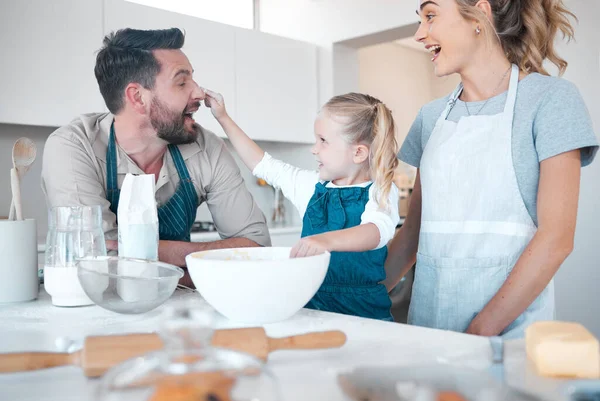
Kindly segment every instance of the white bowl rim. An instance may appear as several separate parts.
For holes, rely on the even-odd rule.
[[[167,269],[175,272],[179,275],[178,279],[181,279],[185,274],[183,269],[177,266],[159,261],[153,261],[145,259],[121,257],[117,256],[98,256],[94,257],[90,257],[78,259],[78,262],[82,260],[87,261],[127,261],[139,263],[150,263]],[[81,264],[77,263],[77,268],[83,270],[107,277],[110,277],[122,279],[132,279],[146,281],[155,281],[164,280],[166,277],[145,277],[122,275],[111,273],[98,272],[98,271],[81,266]]]
[[[196,251],[186,255],[185,259],[192,258],[199,260],[209,261],[212,263],[229,263],[233,261],[240,263],[254,263],[258,262],[265,263],[270,263],[293,260],[305,260],[318,259],[330,255],[330,251],[325,251],[319,254],[298,258],[278,259],[236,259],[232,260],[218,259],[206,258],[206,259],[194,256],[195,254],[210,253],[218,253],[228,251],[239,250],[244,251],[242,250],[271,249],[292,249],[292,247],[286,246],[281,246],[279,247],[250,247],[228,248],[213,249],[200,251]],[[191,266],[187,266],[188,270]]]

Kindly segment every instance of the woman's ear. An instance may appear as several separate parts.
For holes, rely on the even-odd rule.
[[[354,146],[353,155],[353,162],[356,164],[361,164],[367,160],[368,160],[369,156],[369,149],[366,145],[362,144],[359,144]]]
[[[476,7],[485,14],[487,18],[490,22],[492,24],[494,24],[494,20],[493,15],[492,8],[488,0],[481,0],[474,6]]]
[[[125,102],[135,111],[140,114],[145,114],[147,109],[146,108],[146,103],[143,95],[145,90],[139,84],[135,83],[129,83],[125,89]]]

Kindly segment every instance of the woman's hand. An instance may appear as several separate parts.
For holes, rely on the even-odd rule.
[[[300,239],[292,249],[290,255],[291,258],[305,257],[325,253],[323,252],[329,251],[329,246],[327,236],[322,234],[307,237]]]
[[[499,290],[471,322],[468,333],[488,336],[497,335],[508,327],[529,307],[548,285],[564,261],[572,251],[576,226],[581,168],[581,154],[579,150],[572,150],[544,160],[540,164],[540,174],[537,206],[538,220],[538,227],[537,231],[503,284]]]
[[[227,117],[228,115],[225,107],[224,100],[223,96],[220,94],[207,89],[204,89],[206,96],[205,100],[204,100],[206,107],[210,108],[213,115],[218,121]]]
[[[474,335],[490,337],[491,336],[500,335],[500,332],[491,325],[486,324],[486,322],[477,315],[471,322],[465,333]]]

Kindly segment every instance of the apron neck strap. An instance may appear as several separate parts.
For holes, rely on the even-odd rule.
[[[517,65],[513,64],[512,63],[510,80],[506,103],[505,104],[504,113],[514,114],[514,107],[515,109],[517,91],[519,79],[519,69]],[[440,118],[446,120],[463,90],[463,85],[461,81],[449,98],[445,109]]]
[[[107,174],[107,185],[108,189],[118,189],[117,178],[117,149],[115,137],[114,126],[114,120],[110,127],[109,137],[106,156]]]
[[[519,69],[517,65],[513,64],[511,74],[508,93],[504,111],[506,113],[514,114],[514,110],[516,102],[517,91],[519,79]]]
[[[185,161],[177,145],[168,144],[168,149],[179,176],[181,180],[189,180],[190,178],[189,172],[185,164]]]
[[[463,86],[462,81],[453,92],[449,98],[446,107],[440,118],[445,121],[452,110],[457,100],[461,94],[463,90]]]

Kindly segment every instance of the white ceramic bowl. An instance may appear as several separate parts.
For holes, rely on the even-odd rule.
[[[310,257],[289,259],[291,247],[256,247],[213,250],[193,253],[186,257],[186,263],[192,279],[198,291],[216,310],[232,321],[256,324],[263,324],[281,321],[290,317],[306,305],[320,287],[327,272],[330,256],[328,252]]]

